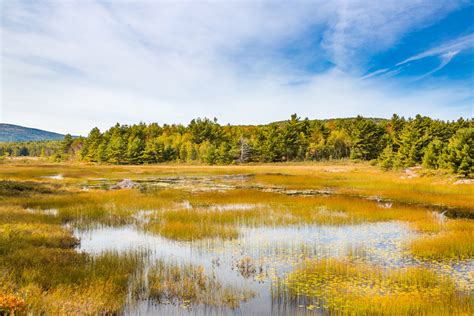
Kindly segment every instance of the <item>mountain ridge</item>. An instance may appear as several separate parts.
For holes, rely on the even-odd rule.
[[[64,138],[63,134],[53,132],[40,129],[5,123],[0,123],[0,142],[14,142],[33,141],[56,140],[60,140]]]

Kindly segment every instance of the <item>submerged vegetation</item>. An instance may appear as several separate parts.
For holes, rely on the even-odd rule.
[[[338,314],[410,314],[472,314],[474,242],[474,188],[472,183],[461,182],[447,174],[434,174],[421,170],[384,172],[368,164],[341,163],[217,166],[123,166],[62,163],[56,164],[31,161],[1,161],[0,180],[0,313],[65,314],[101,314],[134,311],[143,302],[152,302],[160,312],[175,313],[173,309],[158,309],[169,305],[184,310],[211,307],[229,311],[251,305],[255,298],[272,305],[287,306],[310,313],[318,310]],[[173,249],[164,255],[157,255],[153,247],[145,247],[140,236],[131,247],[120,250],[112,247],[96,252],[85,246],[87,233],[104,227],[115,228],[129,227]],[[397,230],[375,243],[364,239],[353,245],[347,234],[360,226],[393,222]],[[313,232],[322,227],[333,227],[339,241],[321,248],[333,235],[316,236]],[[254,251],[248,251],[249,243],[265,234],[270,234]],[[124,178],[134,185],[124,190],[117,186]],[[171,255],[182,251],[182,258]],[[119,245],[127,241],[123,240],[113,240]],[[456,211],[456,217],[449,217],[451,211]]]
[[[192,304],[201,304],[214,307],[224,307],[237,308],[241,301],[246,301],[254,297],[256,294],[249,290],[241,290],[228,286],[224,286],[217,280],[216,276],[209,276],[205,274],[202,266],[193,267],[189,265],[181,266],[174,264],[170,265],[166,264],[162,261],[157,261],[147,272],[147,283],[148,285],[146,297],[163,304],[177,303],[182,305],[186,308],[191,307]]]
[[[365,264],[333,259],[325,259],[321,260],[309,260],[292,272],[285,278],[277,281],[272,290],[273,299],[284,304],[291,303],[301,305],[309,310],[317,309],[328,311],[332,314],[359,315],[471,315],[473,310],[472,301],[472,296],[456,290],[454,283],[449,279],[422,268],[409,268],[386,271],[382,268]]]

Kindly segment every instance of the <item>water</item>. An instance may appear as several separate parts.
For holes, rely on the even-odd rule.
[[[212,240],[192,242],[174,241],[144,232],[133,226],[96,228],[88,230],[75,230],[74,235],[82,240],[78,250],[94,255],[107,251],[116,251],[120,253],[131,251],[145,251],[150,255],[146,258],[150,263],[159,259],[169,263],[191,264],[196,266],[201,265],[208,274],[216,274],[221,283],[254,290],[257,294],[255,298],[245,303],[235,310],[225,310],[202,306],[193,306],[191,310],[173,305],[157,305],[145,300],[125,307],[125,313],[145,315],[160,314],[209,315],[222,313],[240,315],[298,314],[298,310],[278,310],[271,298],[271,280],[287,272],[307,258],[344,257],[351,250],[363,249],[365,260],[388,267],[397,267],[423,264],[407,256],[403,249],[403,245],[416,235],[405,224],[397,222],[339,226],[323,226],[311,225],[284,227],[242,227],[239,238],[229,241],[220,241]],[[443,265],[446,273],[458,274],[462,276],[474,272],[473,262],[452,264],[449,268]],[[244,262],[250,263],[251,269],[242,268]]]

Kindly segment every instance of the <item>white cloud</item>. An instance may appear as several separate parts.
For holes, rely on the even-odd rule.
[[[391,45],[414,23],[424,23],[438,11],[441,5],[428,6],[427,13],[415,13],[395,19],[413,6],[412,1],[400,3],[401,9],[384,1],[376,6],[367,1],[360,3],[349,1],[343,20],[338,2],[267,3],[263,2],[207,3],[169,2],[108,2],[104,4],[89,2],[52,2],[48,4],[26,5],[10,2],[3,7],[1,34],[4,45],[2,52],[2,74],[1,121],[83,135],[93,127],[107,128],[116,122],[135,123],[140,121],[177,122],[185,123],[197,116],[218,117],[221,123],[262,123],[286,118],[293,112],[313,118],[356,115],[389,116],[394,112],[404,115],[413,115],[419,112],[442,118],[453,118],[470,113],[461,101],[472,96],[470,91],[446,87],[401,94],[399,88],[389,81],[372,78],[359,79],[357,73],[350,70],[364,64],[367,53],[361,53],[361,47],[371,47],[374,53]],[[316,27],[325,29],[322,39],[325,48],[312,53],[323,58],[330,56],[336,67],[314,75],[303,75],[290,63],[273,52]],[[383,30],[383,38],[371,29]],[[395,21],[387,24],[384,16]]]
[[[447,42],[441,45],[423,52],[410,57],[398,63],[397,62],[397,66],[405,64],[410,62],[419,60],[427,57],[436,56],[442,56],[442,62],[449,61],[462,50],[469,49],[474,47],[474,34],[470,34]]]
[[[439,65],[430,71],[426,73],[422,76],[416,79],[419,80],[425,78],[440,70],[446,66],[460,51],[453,51],[455,52],[450,51],[446,53],[445,53],[440,56],[441,61]]]

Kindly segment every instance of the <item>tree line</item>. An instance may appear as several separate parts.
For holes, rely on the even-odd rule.
[[[474,133],[474,120],[461,118],[456,121],[442,121],[419,115],[406,119],[395,114],[389,120],[358,117],[347,119],[313,120],[302,119],[294,113],[289,120],[262,125],[220,125],[216,119],[194,119],[186,126],[179,124],[161,126],[157,123],[128,125],[117,124],[102,133],[98,128],[93,128],[87,137],[74,138],[67,134],[62,142],[53,142],[6,143],[0,144],[0,155],[21,156],[48,156],[58,160],[72,159],[80,161],[119,164],[147,164],[167,162],[197,162],[209,164],[226,164],[256,162],[314,161],[347,159],[373,161],[385,169],[400,168],[418,165],[433,169],[445,169],[467,176],[474,174],[474,149],[473,145]]]

